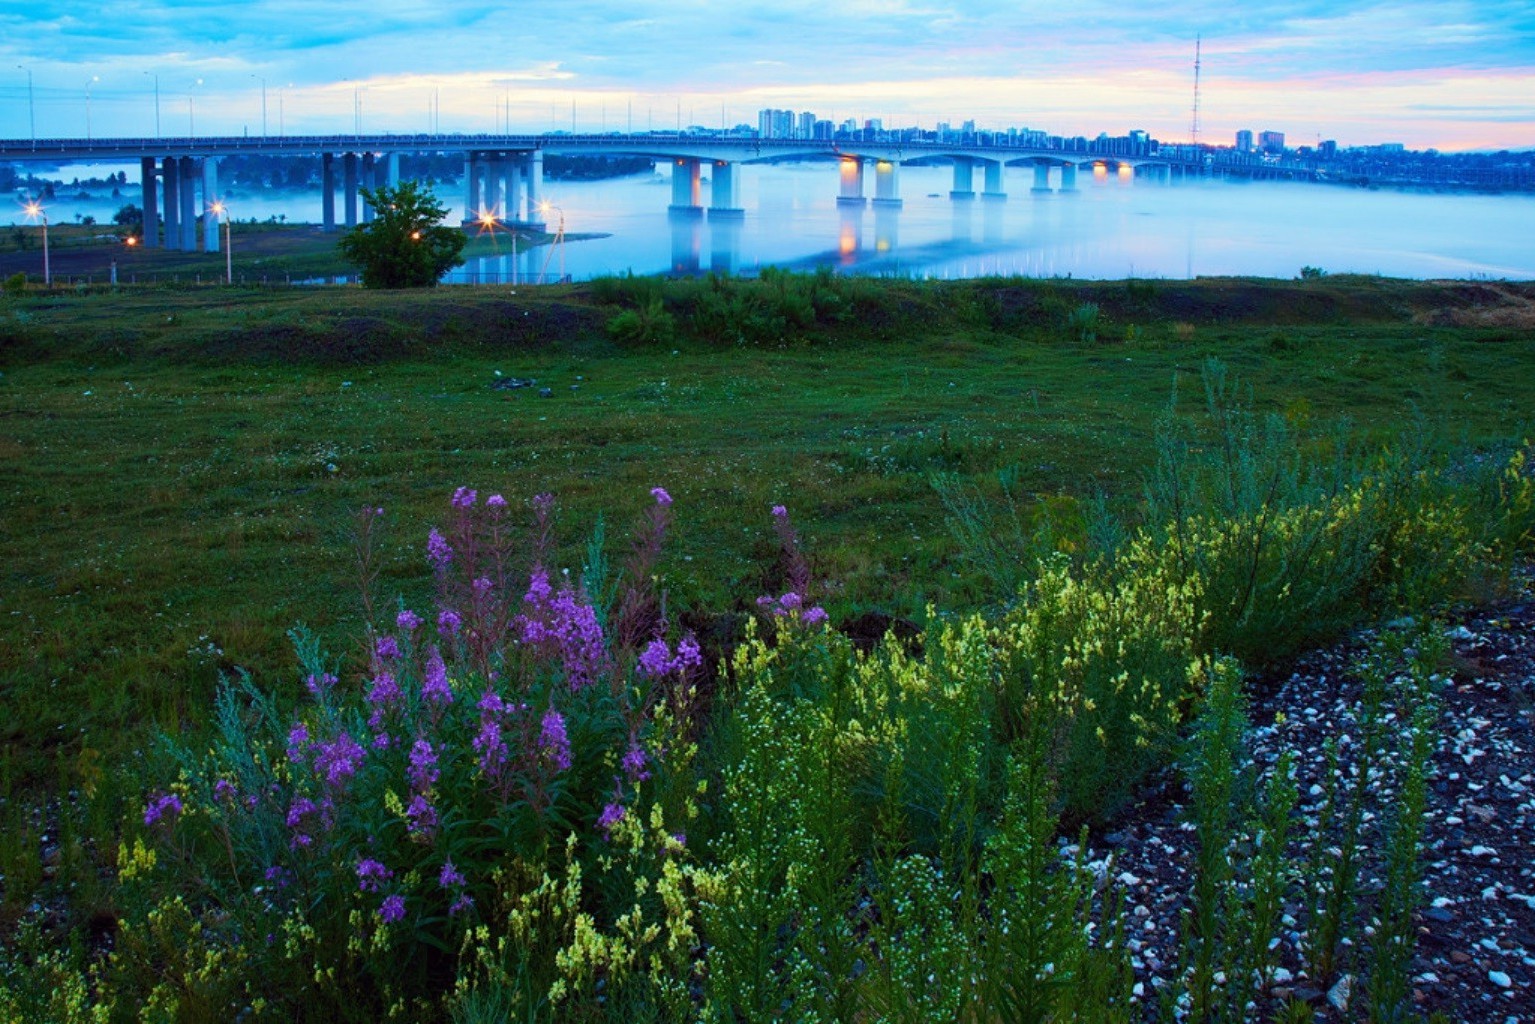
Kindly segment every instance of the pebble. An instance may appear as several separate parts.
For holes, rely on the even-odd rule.
[[[1494,984],[1502,988],[1508,988],[1512,986],[1512,981],[1509,975],[1500,971],[1490,971],[1488,975],[1489,980]]]

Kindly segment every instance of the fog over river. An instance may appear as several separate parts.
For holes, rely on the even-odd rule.
[[[839,207],[837,169],[834,163],[740,165],[737,178],[738,219],[670,215],[671,182],[665,171],[598,181],[545,181],[542,196],[562,209],[567,233],[605,235],[523,253],[514,269],[510,257],[476,260],[449,275],[449,281],[513,280],[546,270],[582,279],[609,273],[755,273],[767,265],[805,269],[826,265],[843,272],[942,278],[1001,275],[1114,279],[1242,275],[1293,278],[1304,265],[1324,270],[1414,278],[1535,278],[1535,196],[1452,194],[1363,189],[1303,183],[1203,181],[1167,184],[1082,171],[1077,193],[1031,193],[1032,175],[1025,167],[1006,170],[1007,200],[951,200],[952,172],[947,165],[900,168],[901,206]],[[242,220],[284,216],[289,223],[319,220],[319,191],[234,191],[227,196],[233,215]],[[119,196],[74,200],[70,187],[60,188],[49,214],[56,223],[87,213],[106,223],[120,204],[139,201],[135,168],[125,168],[130,180]],[[465,199],[457,185],[439,185],[437,195],[459,215]],[[63,167],[63,180],[104,175],[120,167]]]

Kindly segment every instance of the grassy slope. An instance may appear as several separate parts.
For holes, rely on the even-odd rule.
[[[4,773],[28,780],[85,746],[116,756],[142,739],[144,725],[202,720],[218,669],[240,664],[274,685],[296,682],[284,632],[298,620],[319,628],[337,650],[355,639],[360,612],[349,538],[354,508],[381,503],[390,513],[380,596],[423,600],[428,581],[421,546],[452,488],[463,483],[521,499],[546,490],[560,497],[570,565],[599,510],[608,517],[610,551],[621,557],[624,530],[658,484],[672,492],[677,523],[664,568],[675,608],[725,609],[762,591],[773,552],[767,509],[780,501],[792,509],[820,574],[834,586],[833,615],[874,607],[915,616],[928,601],[961,608],[982,596],[956,557],[927,475],[952,470],[984,484],[998,468],[1018,464],[1025,487],[1038,494],[1133,493],[1176,378],[1185,404],[1195,401],[1201,359],[1216,354],[1253,388],[1258,405],[1304,423],[1348,415],[1370,432],[1394,432],[1419,415],[1469,442],[1514,432],[1531,406],[1535,348],[1521,329],[1423,325],[1464,321],[1495,300],[1469,287],[1366,281],[1288,285],[1221,281],[1129,287],[1118,285],[865,285],[878,299],[855,320],[778,348],[617,351],[600,332],[605,316],[580,289],[379,295],[343,290],[78,293],[10,300],[0,307],[0,566],[0,689],[9,712],[0,723]],[[1091,299],[1104,308],[1100,342],[1085,343],[1061,331],[1057,311]],[[491,389],[496,373],[536,379],[554,395]]]

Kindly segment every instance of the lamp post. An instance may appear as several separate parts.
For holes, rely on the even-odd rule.
[[[226,256],[226,283],[233,285],[232,272],[231,225],[228,206],[221,200],[214,202],[209,209],[222,219],[225,231],[224,249]]]
[[[187,95],[189,123],[189,138],[195,138],[195,115],[193,94],[190,90]],[[194,88],[202,84],[203,80],[199,78],[194,82]]]
[[[29,121],[31,135],[32,149],[36,149],[35,105],[34,103],[33,74],[30,68],[18,64],[16,68],[26,71],[28,79]]]
[[[43,254],[44,282],[45,286],[51,286],[51,269],[49,247],[48,221],[45,209],[34,199],[25,205],[25,211],[29,216],[40,218],[43,238]]]
[[[154,84],[155,136],[158,140],[161,136],[160,95],[159,88],[159,78],[157,73],[146,71],[142,74],[153,77]]]
[[[251,77],[259,80],[261,84],[262,108],[262,138],[267,137],[268,132],[266,78],[252,73]]]
[[[85,88],[85,93],[86,105],[85,109],[86,117],[86,137],[88,142],[92,141],[91,106],[92,85],[99,80],[99,76],[93,76],[87,82]]]
[[[551,248],[545,259],[542,271],[540,275],[541,279],[546,277],[549,263],[557,249],[559,253],[559,260],[560,280],[564,280],[565,274],[564,246],[565,236],[565,227],[564,214],[562,208],[545,200],[538,208],[547,215],[552,210],[558,214],[557,230],[551,242]]]

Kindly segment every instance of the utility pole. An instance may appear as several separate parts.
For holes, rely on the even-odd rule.
[[[1196,34],[1196,56],[1194,66],[1194,89],[1191,128],[1191,142],[1197,146],[1199,137],[1200,74],[1201,68],[1201,36]]]

